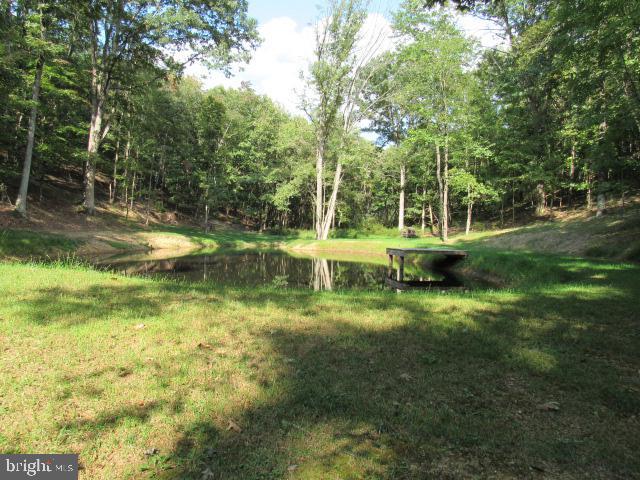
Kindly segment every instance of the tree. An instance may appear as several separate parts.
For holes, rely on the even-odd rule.
[[[223,66],[239,58],[246,58],[246,52],[256,44],[255,21],[247,17],[247,0],[228,2],[201,0],[186,3],[174,1],[153,4],[142,0],[122,0],[116,1],[92,0],[80,2],[77,6],[82,15],[82,26],[86,35],[91,65],[90,76],[90,99],[91,111],[84,180],[85,184],[84,206],[88,214],[93,214],[95,209],[94,190],[97,154],[101,142],[109,131],[109,118],[105,123],[105,114],[110,93],[132,67],[150,66],[159,64],[174,65],[176,61],[172,51],[187,50],[190,55],[182,64],[201,58],[212,65]]]
[[[64,29],[66,12],[64,10],[64,5],[56,2],[39,2],[35,3],[24,1],[14,7],[20,12],[22,25],[25,34],[22,38],[23,47],[29,52],[33,66],[33,79],[28,126],[27,140],[19,190],[16,201],[15,210],[20,214],[26,217],[27,209],[27,199],[36,131],[36,125],[39,107],[43,73],[47,59],[51,59],[62,52],[61,42],[65,39]]]
[[[369,130],[377,133],[382,145],[392,144],[398,147],[406,137],[411,120],[407,106],[402,104],[401,89],[401,80],[398,76],[399,71],[402,67],[398,64],[399,56],[394,53],[387,53],[370,67],[374,73],[364,94],[364,101],[375,106],[369,115],[371,124]],[[395,156],[399,173],[398,230],[404,229],[407,167],[406,157],[400,154]]]
[[[311,65],[309,84],[314,89],[313,95],[303,99],[304,107],[314,126],[316,134],[316,176],[315,227],[317,239],[327,239],[334,219],[338,193],[343,176],[343,163],[338,155],[331,192],[329,200],[325,203],[325,163],[329,141],[336,134],[338,148],[342,148],[342,141],[348,137],[361,119],[368,113],[370,106],[364,106],[360,103],[361,95],[374,73],[365,66],[377,55],[380,38],[367,41],[361,33],[366,14],[365,4],[360,0],[330,0],[326,17],[319,22],[316,28],[316,39],[315,62]]]
[[[411,38],[410,42],[399,51],[400,59],[403,66],[399,74],[403,87],[404,102],[417,118],[415,127],[410,132],[414,139],[423,144],[431,144],[435,151],[435,170],[438,188],[439,218],[439,232],[443,241],[447,241],[450,215],[449,180],[450,154],[456,135],[462,126],[468,109],[470,69],[473,58],[473,44],[460,32],[446,12],[425,12],[420,1],[410,1],[403,4],[403,9],[396,15],[394,27],[399,34]]]

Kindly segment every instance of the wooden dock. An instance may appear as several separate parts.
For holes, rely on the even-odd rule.
[[[431,248],[387,248],[386,251],[389,257],[389,267],[387,279],[387,284],[398,289],[402,285],[408,288],[420,288],[419,282],[404,282],[404,269],[405,257],[416,254],[425,255],[434,255],[437,257],[434,261],[434,265],[437,269],[442,270],[446,269],[458,262],[464,259],[468,256],[468,252],[462,250]],[[394,269],[394,257],[398,257],[398,265],[397,274],[394,279],[393,271]],[[424,282],[426,286],[432,286],[434,282]]]

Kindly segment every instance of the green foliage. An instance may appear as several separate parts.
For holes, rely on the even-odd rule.
[[[101,107],[100,146],[94,157],[99,175],[98,195],[111,188],[114,200],[134,208],[186,213],[202,223],[208,210],[210,221],[220,214],[257,229],[311,228],[314,218],[316,153],[321,143],[325,163],[322,178],[326,188],[333,180],[334,164],[344,166],[334,219],[337,228],[358,229],[371,222],[391,227],[398,224],[401,169],[405,171],[405,224],[419,225],[431,206],[438,218],[441,195],[436,178],[436,144],[448,158],[451,217],[458,225],[470,201],[483,220],[500,217],[503,221],[550,208],[581,205],[601,194],[629,198],[640,188],[640,43],[638,2],[589,0],[464,2],[476,15],[493,20],[506,44],[483,51],[457,27],[451,9],[429,9],[430,2],[406,0],[392,19],[398,40],[397,48],[360,65],[358,41],[367,10],[361,1],[332,0],[327,5],[326,33],[309,72],[309,91],[302,100],[311,121],[291,115],[249,87],[205,91],[197,80],[182,77],[182,66],[170,52],[182,47],[222,68],[232,60],[242,60],[257,42],[255,22],[247,17],[247,2],[116,2],[2,1],[0,19],[0,179],[13,199],[21,174],[36,66],[44,62],[31,181],[45,188],[52,177],[64,178],[73,193],[63,201],[79,202],[81,175],[87,165],[88,131],[96,101]],[[369,130],[380,135],[375,145],[359,137],[356,127],[366,112]],[[331,193],[324,188],[325,206]]]

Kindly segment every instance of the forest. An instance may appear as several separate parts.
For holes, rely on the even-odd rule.
[[[323,0],[318,7],[301,0],[0,0],[0,479],[15,478],[19,466],[54,464],[77,480],[209,480],[640,479],[640,0]]]
[[[332,230],[412,226],[447,238],[449,228],[469,231],[477,220],[503,226],[568,207],[587,206],[602,214],[609,207],[621,207],[639,188],[640,148],[640,3],[621,0],[532,0],[462,1],[447,8],[408,0],[392,15],[395,48],[382,52],[375,39],[364,41],[361,32],[367,5],[359,1],[332,1],[327,7],[326,22],[317,24],[315,57],[304,74],[307,87],[297,98],[305,115],[293,115],[248,84],[239,89],[217,87],[206,91],[198,81],[183,74],[186,63],[197,59],[221,70],[247,58],[260,39],[245,2],[95,2],[3,0],[0,32],[0,188],[21,215],[28,215],[28,198],[47,204],[42,192],[49,175],[69,175],[82,189],[82,198],[72,198],[81,214],[93,215],[97,199],[144,211],[180,212],[208,228],[208,219],[223,214],[259,231],[315,230],[317,238],[327,238]],[[491,21],[503,42],[496,48],[484,49],[456,25],[454,8]]]

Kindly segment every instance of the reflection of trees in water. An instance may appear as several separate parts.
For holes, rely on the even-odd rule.
[[[157,274],[165,272],[173,272],[178,271],[178,266],[176,260],[157,260],[153,261],[143,262],[128,265],[123,269],[117,269],[127,275],[146,275]]]
[[[166,276],[191,281],[204,281],[223,285],[246,286],[273,285],[311,288],[315,290],[333,290],[343,288],[382,288],[384,284],[385,269],[383,265],[313,258],[299,258],[275,252],[240,253],[218,254],[186,257],[163,260],[148,260],[110,264],[110,268],[131,275]]]
[[[329,290],[333,290],[333,261],[330,269],[328,260],[324,259],[315,258],[312,260],[313,268],[313,285],[314,291]]]

